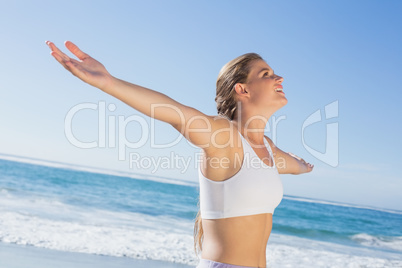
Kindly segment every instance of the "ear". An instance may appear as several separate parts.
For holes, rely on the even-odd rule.
[[[248,94],[248,92],[245,86],[245,84],[240,83],[236,83],[234,87],[234,89],[239,96],[247,96]]]

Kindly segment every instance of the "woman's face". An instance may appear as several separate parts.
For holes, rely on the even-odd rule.
[[[248,76],[247,82],[245,84],[245,88],[249,95],[249,101],[254,105],[268,107],[271,109],[277,110],[287,104],[287,100],[283,91],[282,83],[284,79],[281,77],[275,74],[271,67],[263,60],[254,60],[251,64],[250,72]]]

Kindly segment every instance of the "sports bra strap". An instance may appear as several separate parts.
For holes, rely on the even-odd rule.
[[[273,162],[273,167],[276,167],[276,165],[273,153],[271,147],[269,143],[265,137],[264,135],[264,143],[268,150],[271,158]]]
[[[273,164],[272,166],[273,168],[277,166],[276,165],[272,150],[270,145],[269,142],[268,142],[266,137],[264,135],[264,144],[268,151],[272,160]],[[254,152],[255,154],[255,152],[252,148],[250,144],[243,136],[238,129],[238,132],[242,140],[244,140],[251,148]],[[244,141],[243,144],[242,146],[244,146]],[[260,160],[262,161],[261,158]],[[244,152],[244,149],[243,150]]]

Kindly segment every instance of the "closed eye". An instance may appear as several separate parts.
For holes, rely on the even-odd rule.
[[[274,75],[272,71],[272,75],[270,75],[270,73],[268,71],[264,73],[263,76],[264,77],[269,77]]]
[[[274,73],[272,69],[268,68],[264,68],[258,72],[260,76],[261,73],[263,73],[263,76],[261,77],[267,77],[272,76]],[[270,74],[271,72],[271,75]]]

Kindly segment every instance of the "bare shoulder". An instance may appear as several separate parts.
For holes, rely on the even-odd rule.
[[[207,115],[193,108],[189,107],[185,107],[183,114],[183,119],[181,123],[173,126],[189,141],[196,146],[208,151],[211,151],[222,147],[230,138],[232,130],[232,124],[229,119],[221,116],[215,115]]]
[[[230,120],[222,116],[216,115],[207,115],[194,108],[190,107],[185,107],[182,112],[184,117],[182,122],[179,127],[185,130],[192,129],[207,129],[211,131],[229,127],[231,123]]]
[[[211,129],[211,150],[214,151],[228,152],[233,150],[233,148],[236,148],[238,144],[239,133],[235,124],[228,119],[218,115],[210,116],[210,120],[213,121]]]

